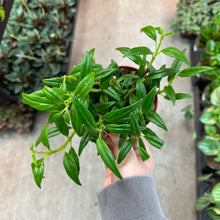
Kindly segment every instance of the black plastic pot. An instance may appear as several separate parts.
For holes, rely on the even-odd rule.
[[[5,91],[4,89],[0,87],[0,104],[4,104],[12,102],[18,102],[19,98],[19,96],[13,95],[11,95],[6,92]]]

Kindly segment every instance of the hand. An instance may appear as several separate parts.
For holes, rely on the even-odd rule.
[[[147,145],[145,139],[142,139],[145,145],[147,151],[150,156],[149,160],[143,161],[142,160],[138,150],[136,143],[133,144],[133,147],[127,155],[125,159],[119,164],[118,163],[117,166],[123,178],[140,175],[153,175],[153,172],[155,163],[154,159],[151,154]],[[109,148],[110,148],[117,163],[117,160],[119,152],[120,151],[118,146],[120,135],[121,134],[117,134],[105,132],[104,135],[104,139],[107,143]],[[114,174],[110,169],[106,167],[106,172],[104,186],[105,187],[119,180],[120,179],[116,176]]]

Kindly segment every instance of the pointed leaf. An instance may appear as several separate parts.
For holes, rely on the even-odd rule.
[[[125,134],[129,134],[130,132],[130,124],[108,124],[106,125],[105,126],[105,130],[110,132],[113,133]]]
[[[86,146],[90,140],[90,139],[92,136],[92,135],[91,131],[86,131],[82,137],[79,145],[78,154],[80,156],[83,150]]]
[[[113,155],[111,151],[107,145],[104,140],[99,137],[96,142],[98,152],[105,164],[118,178],[123,179],[118,169]]]
[[[146,160],[149,159],[150,156],[147,152],[144,144],[141,138],[139,138],[138,143],[138,149],[141,157],[144,162]]]
[[[162,69],[156,70],[152,72],[150,72],[147,79],[151,80],[156,79],[162,79],[162,78],[167,76],[176,74],[178,71],[177,69],[169,68],[164,68],[166,69]]]
[[[61,133],[66,136],[70,135],[69,134],[69,129],[63,117],[61,115],[59,118],[58,116],[55,120],[55,122],[56,126]]]
[[[145,136],[144,137],[146,140],[148,142],[153,146],[160,149],[164,144],[165,142],[156,135],[151,129],[147,128],[143,131],[141,132],[143,132]]]
[[[113,74],[113,73],[118,71],[118,69],[114,68],[105,68],[107,69],[103,69],[96,73],[95,78],[95,80],[98,80],[106,77],[112,74]]]
[[[84,56],[81,62],[82,66],[81,65],[80,78],[82,79],[90,73],[92,72],[92,65],[93,57],[91,56],[90,55],[88,51],[87,51]]]
[[[157,40],[157,35],[154,27],[152,26],[147,26],[143,28],[142,27],[141,32],[143,32],[149,37],[155,41]]]
[[[71,107],[70,112],[71,123],[73,128],[77,134],[78,136],[82,136],[83,126],[83,125],[79,117],[74,105],[72,103]]]
[[[84,123],[88,128],[93,129],[95,130],[97,126],[96,127],[96,123],[94,118],[88,109],[78,100],[74,94],[71,94],[73,99],[73,103],[75,107],[74,109],[76,110],[78,116],[82,123]]]
[[[138,119],[132,114],[131,117],[130,126],[131,132],[135,137],[139,137],[141,133],[141,129],[140,128]]]
[[[84,98],[88,95],[93,86],[95,77],[95,75],[93,72],[89,74],[81,80],[76,88],[75,93],[76,96],[83,99]]]
[[[142,79],[138,79],[136,83],[136,96],[139,98],[144,98],[146,95],[146,89],[144,83],[140,80]]]
[[[69,153],[65,152],[64,155],[63,160],[63,164],[67,174],[68,174],[68,175],[76,184],[81,185],[79,178],[78,167],[77,162],[76,162],[74,157]]]
[[[145,97],[143,100],[142,107],[142,111],[145,113],[151,110],[151,107],[155,100],[156,95],[157,91],[157,87],[155,85],[151,90]]]
[[[147,111],[146,115],[149,120],[153,123],[159,127],[160,127],[165,130],[167,131],[167,128],[164,122],[160,116],[156,112],[152,111],[148,112]]]
[[[41,141],[44,145],[45,146],[49,149],[50,149],[49,141],[48,136],[48,123],[46,123],[43,127],[41,132],[40,139]]]
[[[176,94],[173,88],[171,87],[173,86],[165,86],[164,89],[164,91],[171,101],[172,101],[173,105],[175,105],[176,101]]]
[[[204,73],[207,71],[213,70],[213,68],[208,66],[196,66],[188,68],[187,68],[181,71],[178,75],[180,77],[191,77],[199,74]]]
[[[77,167],[77,171],[79,174],[80,170],[79,159],[77,154],[74,148],[72,147],[70,147],[69,153],[74,159]]]
[[[124,159],[127,155],[131,149],[133,145],[134,141],[134,138],[131,138],[127,140],[122,147],[119,153],[117,163],[120,164]]]
[[[41,159],[37,161],[36,160],[35,156],[33,154],[34,159],[32,160],[35,161],[31,163],[32,170],[34,177],[35,182],[40,189],[41,187],[41,183],[43,178],[44,170],[44,161],[45,160]]]
[[[178,59],[185,63],[189,66],[190,66],[190,64],[184,53],[178,49],[173,47],[168,47],[160,51],[163,53],[168,56]]]
[[[103,117],[103,120],[110,122],[118,122],[122,119],[129,117],[132,112],[136,109],[139,108],[140,105],[142,101],[142,99],[133,104],[129,106],[119,109],[106,113]]]

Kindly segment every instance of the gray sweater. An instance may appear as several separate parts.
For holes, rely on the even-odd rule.
[[[98,195],[98,202],[102,220],[168,220],[165,216],[161,208],[155,188],[154,181],[152,176],[133,176],[116,182],[104,188]]]

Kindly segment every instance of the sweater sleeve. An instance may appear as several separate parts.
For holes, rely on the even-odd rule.
[[[98,193],[98,202],[102,220],[163,220],[168,220],[165,216],[161,208],[155,188],[154,181],[152,176],[132,176],[118,181],[108,186]]]

